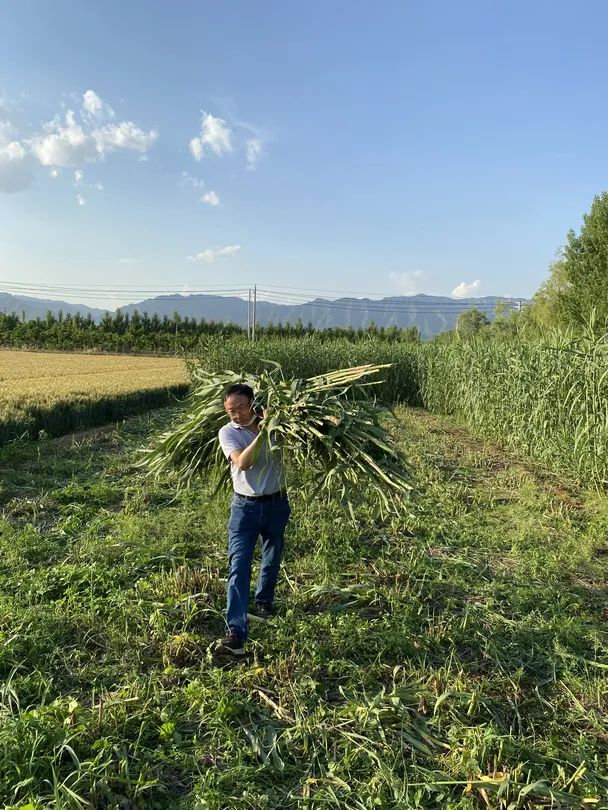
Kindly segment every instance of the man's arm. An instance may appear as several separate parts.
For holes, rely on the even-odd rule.
[[[247,470],[251,468],[254,462],[254,455],[256,446],[261,436],[259,432],[252,442],[243,450],[235,450],[230,453],[230,458],[240,470]]]
[[[260,439],[261,434],[260,430],[268,415],[267,409],[262,409],[262,416],[257,423],[258,433],[252,442],[243,450],[236,450],[230,453],[230,458],[240,470],[247,470],[253,467],[255,451],[257,444]]]

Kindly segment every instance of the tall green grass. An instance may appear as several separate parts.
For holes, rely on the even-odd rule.
[[[274,361],[280,363],[287,376],[308,377],[338,368],[367,363],[392,363],[384,382],[376,390],[377,398],[385,404],[401,403],[424,407],[433,412],[453,414],[478,433],[514,450],[524,453],[554,469],[572,474],[584,483],[602,487],[608,483],[608,341],[590,331],[580,336],[556,333],[536,342],[519,339],[504,340],[483,338],[422,344],[391,344],[370,339],[354,344],[341,340],[320,342],[313,337],[298,339],[265,339],[253,343],[241,338],[209,341],[200,357],[190,364],[200,364],[212,371],[227,369],[255,374]]]
[[[589,333],[578,337],[556,333],[540,344],[519,340],[503,342],[480,340],[465,341],[428,347],[424,354],[424,370],[419,376],[421,402],[431,411],[458,415],[474,430],[511,448],[524,453],[554,468],[569,472],[585,483],[603,486],[608,483],[608,342]]]
[[[241,337],[231,339],[213,338],[207,340],[199,356],[190,360],[190,368],[201,366],[211,372],[218,372],[226,369],[252,374],[256,374],[278,361],[287,377],[310,377],[341,368],[366,364],[381,365],[389,362],[392,366],[384,375],[384,382],[374,389],[379,400],[386,404],[399,403],[420,405],[418,372],[421,355],[414,343],[391,343],[371,338],[355,343],[342,339],[323,341],[312,335],[299,338],[263,338],[253,343]]]

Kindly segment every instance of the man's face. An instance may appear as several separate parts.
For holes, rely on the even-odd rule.
[[[230,419],[238,425],[247,425],[251,420],[254,414],[251,402],[246,395],[238,394],[231,394],[224,402],[224,408]]]

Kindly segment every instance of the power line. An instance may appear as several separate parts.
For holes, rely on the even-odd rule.
[[[111,287],[103,285],[90,285],[82,284],[76,285],[22,282],[4,281],[0,280],[0,286],[15,288],[23,288],[39,290],[65,290],[86,293],[159,293],[181,295],[194,292],[230,292],[236,289],[244,293],[247,288],[236,285],[228,288],[223,284],[196,284],[186,283],[187,289],[176,290],[175,286],[165,285],[154,287],[141,287],[133,285],[115,285]],[[359,296],[367,296],[373,298],[395,299],[412,298],[412,302],[417,304],[434,303],[418,296],[397,296],[393,294],[382,294],[375,292],[358,292],[339,290],[323,290],[285,285],[264,284],[260,289],[264,289],[269,293],[297,299],[303,299],[310,301],[309,295],[302,293],[283,293],[282,290],[301,290],[316,294],[323,292],[330,292],[339,293],[341,298],[347,298]],[[498,300],[511,301],[524,300],[497,296]],[[460,305],[458,300],[449,300],[441,303]]]
[[[108,291],[135,292],[187,292],[195,288],[204,290],[217,288],[221,289],[225,288],[225,284],[191,284],[186,281],[185,285],[188,289],[176,290],[175,285],[163,285],[154,288],[138,287],[134,285],[114,285],[112,288],[105,285],[90,285],[82,284],[78,285],[22,282],[8,281],[0,280],[0,285],[6,286],[35,288],[40,289],[65,289],[103,292]]]
[[[352,296],[345,295],[341,297],[329,299],[325,298],[320,299],[323,301],[337,301],[350,300],[358,302],[364,302],[369,301],[376,303],[384,302],[388,305],[393,303],[398,304],[404,303],[404,300],[413,306],[423,305],[439,305],[462,306],[462,304],[471,302],[471,299],[446,299],[437,301],[436,298],[444,298],[439,296],[431,296],[421,299],[417,297],[407,296],[386,296],[383,298],[356,298]],[[259,287],[260,291],[270,298],[280,298],[295,302],[303,301],[311,303],[317,299],[311,299],[308,295],[289,293],[285,293],[264,287]],[[482,305],[495,306],[496,303],[516,303],[519,299],[495,296],[495,301],[487,301],[483,299],[472,299]]]
[[[287,298],[276,295],[270,296],[266,290],[259,290],[260,294],[265,297],[259,301],[265,300],[269,303],[286,306],[334,309],[343,309],[355,312],[366,312],[370,311],[401,314],[417,314],[423,312],[452,312],[456,314],[464,309],[478,309],[494,312],[497,304],[489,302],[473,302],[469,301],[457,302],[429,302],[421,307],[418,302],[388,301],[377,300],[369,303],[354,299],[352,303],[345,303],[341,300],[337,301],[293,301]],[[504,303],[511,309],[515,308],[517,302],[505,301]]]
[[[181,290],[169,289],[165,290],[135,289],[128,290],[113,288],[92,288],[72,286],[59,286],[26,284],[18,285],[0,281],[0,288],[25,295],[33,292],[58,295],[84,295],[88,297],[105,297],[116,296],[120,297],[138,295],[149,295],[155,293],[185,298],[189,297],[189,293],[197,292],[213,295],[218,295],[231,293],[246,294],[248,288],[242,287],[200,288],[200,290]]]
[[[215,298],[237,297],[245,303],[249,295],[248,310],[252,337],[255,333],[256,319],[256,303],[267,303],[285,307],[322,309],[349,312],[353,314],[380,313],[384,315],[401,317],[427,315],[457,315],[464,310],[475,309],[489,313],[495,311],[497,304],[504,304],[511,309],[521,309],[522,299],[499,298],[496,302],[447,300],[439,301],[426,299],[391,296],[384,299],[363,299],[311,300],[303,293],[283,292],[285,290],[306,288],[280,287],[274,284],[259,290],[255,284],[251,298],[252,289],[214,285],[202,286],[196,289],[188,284],[188,290],[174,291],[158,288],[101,287],[97,285],[70,285],[36,284],[24,282],[0,282],[0,287],[24,295],[59,295],[65,299],[86,297],[88,301],[111,303],[116,308],[142,303],[141,301],[131,302],[116,307],[116,298],[157,293],[152,302],[169,301],[183,303],[194,295],[202,294]],[[87,306],[80,300],[67,302],[73,306],[80,304]]]
[[[54,294],[47,291],[33,290],[25,290],[14,291],[9,288],[8,292],[12,294],[18,292],[22,297],[35,298],[41,301],[47,300],[54,301],[62,300],[66,303],[73,305],[81,304],[86,307],[83,297],[88,301],[117,303],[115,302],[124,297],[125,293],[109,293],[104,295],[78,292],[56,291],[57,298],[48,299],[48,296]],[[242,299],[248,292],[244,289],[230,290],[216,291],[207,293],[207,298],[225,298],[229,297]],[[173,293],[173,294],[155,296],[149,300],[153,302],[165,301],[184,302],[188,301],[191,296]],[[120,306],[127,306],[143,302],[129,300]],[[47,298],[39,298],[40,294]]]
[[[390,298],[401,297],[416,298],[416,302],[424,303],[424,298],[418,297],[422,294],[398,296],[393,293],[382,293],[366,291],[366,292],[347,291],[334,289],[324,289],[301,287],[285,285],[262,284],[260,287],[268,290],[300,290],[315,293],[328,292],[339,293],[342,297],[359,296]],[[515,301],[525,299],[506,296],[493,296],[500,300]],[[430,297],[443,297],[441,296],[427,296]],[[454,303],[458,303],[455,299]]]

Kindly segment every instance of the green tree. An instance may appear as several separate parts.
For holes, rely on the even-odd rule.
[[[557,326],[568,323],[569,319],[564,309],[563,298],[567,293],[569,284],[564,259],[560,257],[551,265],[549,278],[544,281],[533,297],[531,305],[525,308],[522,313],[522,320],[525,327],[540,328]]]
[[[557,261],[552,265],[549,279],[541,286],[534,299],[531,315],[539,325],[583,326],[588,323],[594,309],[599,324],[605,323],[608,318],[608,296],[606,292],[608,284],[608,191],[594,197],[590,212],[583,216],[583,223],[578,234],[571,229],[567,236],[567,241]]]
[[[461,312],[458,317],[456,326],[456,330],[461,337],[470,337],[480,333],[490,325],[490,321],[484,313],[474,308],[470,308]]]

